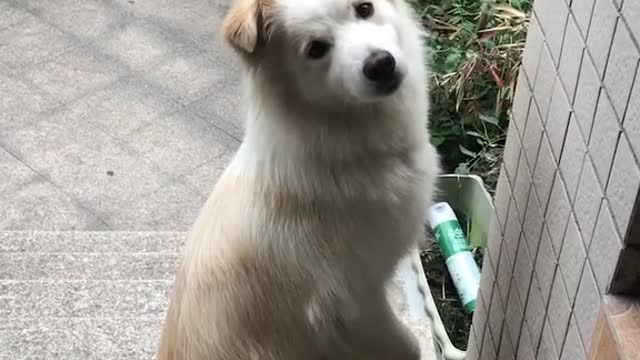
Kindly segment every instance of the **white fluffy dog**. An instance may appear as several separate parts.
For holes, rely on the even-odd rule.
[[[421,30],[404,0],[238,0],[227,14],[222,31],[245,65],[248,83],[246,135],[234,159],[219,180],[193,228],[184,251],[158,354],[160,360],[313,360],[372,359],[419,360],[418,343],[393,314],[385,295],[385,286],[399,261],[423,234],[423,224],[439,169],[437,155],[428,140],[426,73]]]

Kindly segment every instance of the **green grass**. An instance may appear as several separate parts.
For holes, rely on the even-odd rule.
[[[428,43],[431,74],[431,106],[430,117],[432,140],[441,154],[445,171],[466,174],[472,173],[480,175],[491,190],[495,187],[500,166],[511,105],[525,40],[532,0],[412,0],[429,35]]]

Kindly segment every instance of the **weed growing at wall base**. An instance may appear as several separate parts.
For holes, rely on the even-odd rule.
[[[489,188],[493,189],[497,180],[509,118],[509,113],[516,85],[518,71],[525,42],[532,0],[411,0],[429,34],[428,43],[430,50],[431,80],[431,126],[432,140],[442,156],[445,171],[463,174],[474,173],[482,176]]]

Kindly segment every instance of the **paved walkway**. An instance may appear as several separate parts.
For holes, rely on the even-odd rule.
[[[179,247],[214,182],[239,144],[242,132],[239,122],[239,71],[220,41],[218,29],[228,0],[0,0],[0,359],[152,359],[171,288]],[[394,307],[421,338],[425,359],[433,358],[429,325],[419,302],[409,306],[406,287],[417,285],[398,279],[392,284]],[[41,233],[33,230],[80,230]]]
[[[227,5],[226,0],[0,0],[0,230],[187,230],[216,178],[238,146],[242,131],[238,121],[239,71],[221,42],[218,29]]]

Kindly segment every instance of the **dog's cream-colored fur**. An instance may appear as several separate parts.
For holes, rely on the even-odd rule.
[[[300,72],[305,60],[291,55],[292,44],[300,38],[290,14],[305,13],[304,8],[288,14],[288,9],[305,3],[348,8],[354,0],[237,0],[224,23],[223,32],[247,68],[246,135],[237,153],[219,180],[193,227],[185,247],[157,354],[160,360],[328,360],[419,359],[418,343],[394,315],[385,297],[385,286],[398,262],[423,234],[423,225],[439,166],[434,148],[429,144],[427,128],[426,76],[420,32],[408,6],[402,0],[373,0],[374,7],[382,9],[377,21],[388,25],[407,72],[401,86],[392,94],[379,98],[340,100],[341,93],[325,83],[312,83],[313,71]],[[331,21],[323,20],[332,29]]]

